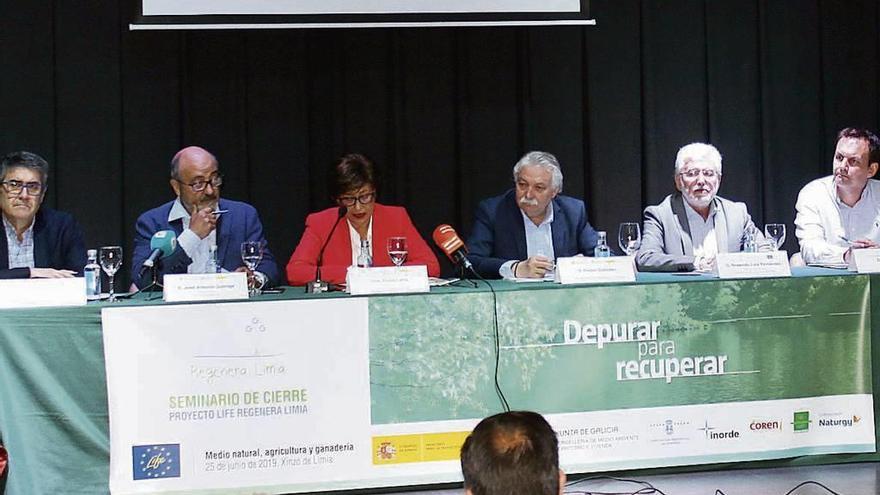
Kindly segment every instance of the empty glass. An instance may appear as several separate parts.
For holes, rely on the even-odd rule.
[[[387,251],[390,258],[394,265],[399,267],[404,263],[408,254],[406,239],[405,237],[390,237],[387,241]]]
[[[261,261],[263,256],[263,245],[261,241],[246,241],[241,244],[241,259],[250,272],[254,272]],[[249,295],[252,296],[259,294],[259,290],[254,283],[253,287],[249,282]]]
[[[118,246],[106,246],[99,249],[99,262],[103,271],[107,274],[109,281],[109,302],[116,302],[115,292],[114,279],[115,274],[121,266],[123,257],[122,247]]]
[[[772,239],[775,243],[775,249],[778,250],[783,244],[785,240],[786,236],[786,229],[785,224],[777,223],[771,223],[765,225],[765,230],[764,228],[765,235],[768,239]]]
[[[641,243],[641,236],[640,225],[635,222],[625,222],[620,224],[619,229],[619,245],[621,250],[628,256],[633,256],[639,250]]]

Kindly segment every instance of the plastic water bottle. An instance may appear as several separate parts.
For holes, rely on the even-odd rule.
[[[598,231],[598,242],[594,250],[594,257],[610,257],[611,253],[610,249],[607,244],[605,231]]]
[[[86,286],[86,292],[87,300],[94,300],[98,299],[101,293],[101,269],[97,262],[97,249],[89,249],[87,252],[88,262],[83,270]]]
[[[758,252],[757,233],[756,228],[750,227],[745,230],[744,235],[743,252],[749,252],[751,253]]]
[[[209,251],[209,255],[207,269],[207,273],[217,273],[221,272],[221,267],[218,260],[217,249],[217,245],[211,245]]]
[[[373,267],[373,259],[370,253],[370,243],[368,239],[361,239],[361,243],[360,250],[359,254],[357,258],[357,266],[362,268]]]

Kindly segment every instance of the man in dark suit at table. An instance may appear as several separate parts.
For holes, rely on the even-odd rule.
[[[461,464],[466,495],[505,495],[517,493],[540,495],[562,495],[567,475],[559,468],[558,455],[558,442],[555,432],[540,414],[527,411],[511,411],[484,418],[466,439],[461,450]]]
[[[81,272],[87,261],[82,232],[78,224],[70,214],[43,207],[49,175],[49,165],[41,156],[25,151],[6,154],[0,161],[0,207],[5,234],[0,243],[0,278],[65,278],[72,277]]]
[[[592,255],[598,235],[588,221],[585,202],[561,194],[563,176],[557,159],[548,152],[532,151],[523,156],[513,168],[515,187],[502,195],[484,200],[478,206],[473,227],[467,243],[470,259],[477,273],[486,278],[540,278],[552,272],[555,258],[574,256],[579,254]]]
[[[757,230],[744,203],[735,202],[716,196],[721,183],[722,167],[722,157],[714,146],[703,143],[691,143],[678,150],[675,165],[675,184],[678,191],[668,196],[658,205],[647,207],[644,212],[644,229],[641,247],[636,255],[636,261],[640,271],[710,271],[714,268],[716,253],[741,252],[747,231],[753,231],[758,241],[764,238]]]
[[[142,214],[137,220],[132,261],[132,275],[139,288],[150,284],[149,277],[136,277],[141,267],[151,253],[150,245],[152,236],[160,230],[172,230],[177,234],[178,248],[158,263],[158,276],[183,273],[206,273],[212,265],[211,255],[212,247],[216,247],[218,267],[226,271],[247,271],[242,262],[240,252],[243,241],[260,241],[264,247],[262,259],[251,278],[251,282],[260,287],[277,283],[279,275],[275,260],[267,245],[256,209],[249,204],[220,198],[220,191],[223,181],[218,162],[214,155],[200,147],[190,146],[179,151],[172,159],[170,185],[178,198]]]

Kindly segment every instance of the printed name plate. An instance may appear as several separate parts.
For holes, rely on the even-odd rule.
[[[413,266],[390,267],[375,267],[367,268],[349,267],[347,275],[347,290],[353,295],[386,294],[391,293],[408,293],[429,292],[429,283],[427,273],[427,267],[423,265],[411,265]]]
[[[787,277],[791,276],[790,267],[786,251],[773,251],[769,252],[752,252],[718,253],[716,259],[716,274],[720,279],[743,278],[756,278]]]
[[[616,256],[600,258],[578,256],[576,257],[564,257],[556,259],[556,267],[554,281],[563,284],[601,283],[616,282],[635,282],[635,270],[634,257],[628,256]]]
[[[859,273],[880,273],[880,249],[876,248],[868,248],[864,249],[853,249],[850,259],[849,268],[851,271],[855,271]]]
[[[181,302],[248,299],[247,275],[243,272],[226,272],[213,274],[171,274],[163,276],[164,292],[163,297],[165,302]]]
[[[43,279],[20,279],[0,280],[0,308],[13,308],[63,306],[77,306],[86,304],[86,296],[85,279],[81,277],[73,278]]]

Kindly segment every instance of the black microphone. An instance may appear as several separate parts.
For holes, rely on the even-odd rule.
[[[322,261],[324,252],[335,230],[339,223],[345,216],[347,212],[347,208],[341,205],[338,209],[338,216],[325,241],[319,252],[319,254],[316,265],[315,280],[306,284],[306,293],[316,293],[327,292],[329,289],[329,284],[320,279],[320,268]]]
[[[453,227],[446,224],[441,224],[433,232],[432,237],[435,243],[449,258],[454,263],[461,266],[466,269],[473,271],[473,266],[466,256],[467,249],[464,243],[457,234]]]
[[[138,276],[140,280],[148,270],[154,269],[156,262],[162,257],[166,257],[172,253],[176,248],[177,243],[176,234],[173,230],[163,230],[157,232],[152,236],[150,246],[152,250],[151,255],[143,262]]]

